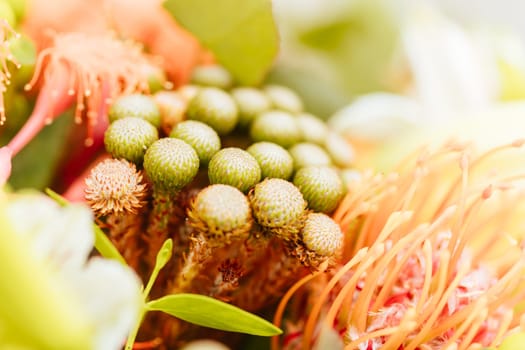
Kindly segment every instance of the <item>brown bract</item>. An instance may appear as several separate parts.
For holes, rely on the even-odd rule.
[[[145,203],[145,198],[147,194],[146,186],[142,181],[142,174],[136,170],[135,165],[124,160],[111,159],[107,159],[96,166],[91,172],[90,176],[85,180],[86,184],[85,195],[86,200],[96,214],[100,216],[104,216],[109,214],[128,213],[136,213]]]

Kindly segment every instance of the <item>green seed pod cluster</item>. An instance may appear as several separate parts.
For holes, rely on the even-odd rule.
[[[287,180],[290,178],[293,172],[294,162],[292,157],[288,151],[282,147],[274,143],[268,142],[258,142],[251,145],[247,150],[257,161],[261,169],[261,178],[279,178]]]
[[[337,207],[344,193],[344,187],[341,179],[338,173],[334,168],[317,166],[312,166],[299,169],[294,177],[293,182],[299,189],[307,202],[310,209],[319,212],[330,213]]]
[[[325,150],[321,147],[315,144],[306,142],[302,142],[296,144],[289,149],[289,152],[293,159],[294,163],[294,170],[296,171],[303,167],[312,166],[327,166],[331,165],[331,161],[330,157]]]
[[[154,185],[154,190],[166,193],[178,192],[185,186],[190,183],[197,173],[199,168],[199,158],[196,151],[184,141],[173,138],[161,138],[152,144],[145,153],[143,166],[146,173]]]
[[[306,215],[306,202],[298,188],[286,180],[274,178],[270,178],[264,180],[255,186],[249,194],[249,199],[252,207],[253,215],[257,223],[271,233],[281,238],[286,241],[295,241],[300,230],[303,226]]]
[[[207,187],[200,191],[193,201],[188,212],[189,224],[199,233],[201,233],[216,245],[221,245],[228,244],[234,239],[242,239],[247,238],[250,232],[253,222],[250,205],[246,196],[236,188],[228,185],[219,184],[215,184]]]
[[[114,121],[107,129],[104,136],[104,142],[106,150],[115,158],[123,158],[138,165],[142,163],[146,151],[150,145],[158,139],[158,131],[153,125],[143,119],[132,117],[127,117]]]
[[[261,169],[256,159],[249,153],[239,148],[229,147],[221,150],[214,155],[209,163],[208,172],[208,177],[211,184],[226,184],[237,188],[243,192],[247,191],[260,181],[261,177]]]
[[[126,117],[136,117],[147,121],[157,128],[161,125],[161,120],[160,111],[154,99],[150,96],[139,94],[131,94],[122,96],[115,100],[110,107],[108,115],[110,123]]]
[[[295,117],[287,112],[276,110],[271,110],[258,115],[251,125],[250,131],[250,135],[253,140],[257,142],[262,141],[266,141],[275,143],[285,148],[289,147],[300,141],[301,135]]]
[[[214,154],[220,150],[221,146],[221,141],[217,133],[211,127],[204,123],[191,120],[187,120],[176,125],[176,127],[170,132],[170,137],[181,139],[187,143],[195,149],[199,157],[200,163],[202,165],[207,165]]]

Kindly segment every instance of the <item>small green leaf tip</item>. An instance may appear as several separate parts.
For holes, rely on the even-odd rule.
[[[161,138],[150,146],[146,152],[144,159],[144,170],[153,183],[155,191],[170,193],[179,191],[190,182],[194,178],[198,171],[199,165],[199,158],[195,150],[185,142],[181,140],[173,138]]]
[[[289,149],[289,152],[293,159],[294,163],[294,170],[296,171],[303,167],[312,166],[327,166],[331,165],[331,158],[324,149],[316,144],[306,142],[302,142],[296,144]]]
[[[256,159],[247,152],[239,148],[229,147],[221,150],[214,155],[211,160],[208,167],[208,175],[210,183],[215,184],[225,184],[233,186],[243,192],[247,191],[260,181],[261,177],[261,169]]]
[[[112,123],[117,120],[127,117],[136,117],[147,121],[157,128],[160,126],[161,120],[160,111],[157,105],[151,96],[139,94],[131,94],[122,96],[116,99],[111,106],[108,115],[110,123]]]
[[[221,147],[221,141],[216,131],[206,124],[198,121],[188,120],[176,125],[174,129],[170,132],[170,137],[181,139],[194,148],[198,154],[201,165],[207,165],[211,159],[213,155],[219,151]]]
[[[192,71],[191,82],[193,84],[204,86],[215,87],[222,89],[229,89],[233,84],[233,78],[228,70],[219,65],[213,64],[211,65],[198,66]]]
[[[275,143],[285,148],[287,148],[300,141],[300,132],[295,117],[288,113],[283,111],[271,110],[258,115],[253,122],[250,129],[250,135],[253,140],[257,142],[262,141],[266,141]]]
[[[237,332],[261,336],[272,336],[281,334],[283,332],[271,323],[259,317],[237,307],[203,295],[180,293],[163,297],[159,299],[148,302],[146,306],[148,310],[155,311],[161,311],[168,314],[191,323],[206,327],[233,332]]]
[[[279,178],[287,180],[290,178],[293,172],[293,166],[294,164],[292,156],[282,147],[274,143],[268,142],[259,142],[251,145],[246,151],[254,157],[260,165],[262,178]]]
[[[326,167],[310,166],[298,170],[294,177],[293,182],[299,189],[308,203],[309,208],[315,211],[329,213],[335,209],[341,200],[344,193],[344,189],[342,181],[337,172],[334,168]]]
[[[134,117],[126,117],[115,121],[107,129],[104,136],[104,142],[106,150],[115,158],[123,158],[135,164],[140,165],[143,161],[144,155],[149,146],[158,139],[158,131],[152,124],[142,119]]]
[[[247,237],[251,228],[253,223],[250,205],[246,196],[236,188],[228,185],[219,184],[215,184],[207,187],[200,191],[192,203],[188,215],[190,225],[199,232],[202,233],[211,240],[216,240],[223,244],[228,244],[232,239],[243,238]]]
[[[293,240],[303,224],[305,215],[306,202],[298,188],[286,180],[274,178],[270,178],[264,180],[255,186],[248,196],[251,204],[254,217],[259,224],[285,240]]]
[[[236,103],[230,95],[221,89],[210,87],[202,88],[190,102],[186,113],[189,120],[195,120],[200,121],[209,125],[220,135],[224,135],[233,130],[237,123],[238,119],[238,111]]]
[[[287,87],[278,85],[268,85],[264,87],[265,94],[266,93],[275,109],[286,111],[293,114],[297,114],[303,112],[303,103],[300,97],[294,91]]]
[[[250,125],[257,115],[269,110],[272,106],[268,97],[265,93],[258,89],[250,87],[239,87],[231,90],[231,94],[237,104],[239,111],[239,120],[238,124],[242,127]]]

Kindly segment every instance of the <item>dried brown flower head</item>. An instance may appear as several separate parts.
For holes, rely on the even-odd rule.
[[[97,215],[102,216],[110,214],[127,213],[134,213],[145,204],[145,198],[147,194],[146,186],[142,181],[142,173],[136,169],[135,165],[125,160],[110,159],[106,159],[93,168],[89,177],[85,179],[86,184],[85,195],[86,200]]]

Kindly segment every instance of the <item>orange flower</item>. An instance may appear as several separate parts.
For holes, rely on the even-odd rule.
[[[43,127],[76,102],[75,121],[79,124],[84,116],[87,120],[87,138],[85,142],[89,147],[93,142],[93,129],[99,123],[97,132],[101,134],[105,128],[99,126],[107,124],[107,110],[111,100],[121,95],[136,92],[148,92],[147,74],[143,67],[153,63],[143,54],[140,47],[133,43],[120,41],[108,34],[63,33],[55,35],[53,46],[45,49],[39,53],[34,75],[32,79],[26,86],[26,90],[31,90],[40,79],[42,83],[33,113],[24,126],[10,142],[9,146],[15,154],[23,148]]]
[[[523,245],[525,198],[525,152],[521,148],[523,140],[476,155],[473,146],[450,143],[434,153],[423,152],[400,165],[397,173],[384,176],[369,173],[353,186],[334,215],[346,234],[343,257],[338,267],[329,274],[311,275],[296,284],[283,299],[276,316],[277,325],[291,296],[289,324],[302,330],[291,337],[287,337],[282,345],[285,349],[310,348],[315,344],[326,346],[328,335],[337,335],[331,344],[346,349],[467,349],[498,345],[511,328],[519,326],[522,311],[516,307],[525,297],[525,284],[522,277],[525,270],[525,256]],[[273,348],[279,348],[278,339],[274,339]]]

